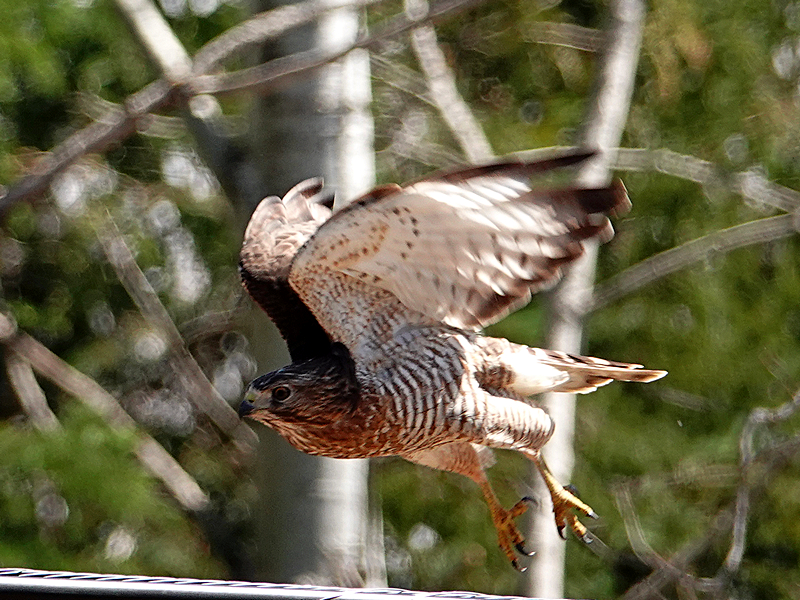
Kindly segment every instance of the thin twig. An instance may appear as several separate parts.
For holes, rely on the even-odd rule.
[[[674,568],[666,560],[653,550],[647,541],[636,511],[634,507],[629,485],[618,485],[614,490],[614,495],[618,510],[623,520],[629,542],[634,553],[642,562],[653,568]]]
[[[236,413],[221,396],[205,375],[186,347],[184,341],[158,296],[136,263],[133,255],[111,219],[107,218],[103,223],[98,232],[100,243],[108,259],[119,279],[147,322],[164,337],[175,358],[175,372],[181,379],[189,399],[198,409],[208,416],[221,431],[242,445],[245,450],[253,449],[257,443],[257,435],[239,419]]]
[[[161,481],[179,503],[188,511],[201,511],[209,505],[209,499],[196,482],[159,443],[142,431],[114,397],[92,379],[70,366],[29,335],[17,331],[14,322],[7,316],[0,312],[0,340],[10,352],[31,365],[35,371],[83,403],[108,422],[110,426],[121,431],[134,431],[137,438],[134,453],[148,472]]]
[[[252,184],[237,167],[235,157],[239,155],[223,118],[222,108],[216,98],[206,95],[190,97],[179,94],[182,117],[193,136],[200,153],[229,197],[233,199],[247,198],[250,194]],[[162,77],[174,86],[179,87],[189,79],[193,72],[193,61],[165,18],[152,0],[113,0],[116,6],[151,62],[155,65]]]
[[[44,433],[49,433],[61,430],[61,426],[56,416],[48,405],[46,397],[36,379],[30,364],[11,351],[6,351],[5,356],[6,366],[9,382],[16,392],[23,410],[35,428]]]
[[[125,109],[123,105],[108,101],[95,94],[80,92],[76,95],[77,105],[77,110],[90,119],[107,125],[112,123],[124,115]],[[170,139],[178,138],[186,134],[186,126],[182,118],[157,115],[150,114],[147,118],[137,121],[136,126],[137,133],[147,136]]]
[[[87,153],[100,152],[128,137],[138,129],[138,123],[149,118],[150,114],[166,106],[175,98],[186,101],[188,90],[184,89],[182,94],[177,94],[174,86],[164,79],[159,79],[128,98],[125,103],[125,113],[113,114],[74,133],[52,151],[41,158],[30,173],[21,178],[0,197],[0,219],[4,218],[9,208],[18,202],[41,196],[57,175]],[[257,80],[264,76],[264,85],[328,64],[355,48],[371,46],[409,30],[419,23],[402,18],[394,19],[380,34],[361,38],[351,47],[335,53],[325,55],[302,53],[274,61],[260,67],[261,71],[252,72]],[[278,9],[258,16],[253,20],[255,33],[249,37],[249,44],[274,38],[288,30],[314,20],[320,14],[308,8],[317,3],[310,0],[297,11]],[[249,88],[246,82],[227,90],[225,77],[232,77],[234,82],[248,70],[236,72],[218,78],[203,79],[202,73],[241,48],[221,36],[199,51],[192,71],[208,84],[206,91],[201,84],[194,92],[210,91],[218,84],[223,84],[220,92]],[[477,5],[486,0],[454,0],[438,4],[422,22],[435,22]],[[240,26],[247,29],[248,24],[244,23]],[[338,8],[334,5],[325,10]]]
[[[800,410],[800,390],[798,390],[790,401],[773,410],[762,407],[752,410],[744,427],[740,439],[740,463],[742,474],[736,497],[732,541],[718,578],[729,578],[739,570],[744,554],[750,505],[750,485],[747,481],[747,476],[754,459],[753,440],[757,429],[763,426],[786,420]]]
[[[731,545],[725,562],[713,579],[690,578],[694,589],[723,595],[730,580],[730,574],[739,568],[743,555],[746,532],[747,510],[754,497],[763,493],[787,462],[800,452],[800,434],[762,448],[757,452],[752,452],[752,439],[757,426],[784,420],[800,410],[800,390],[789,402],[774,410],[759,408],[752,411],[740,439],[740,446],[743,457],[749,457],[748,465],[741,477],[737,498],[732,504],[719,512],[703,535],[691,541],[680,551],[668,559],[667,566],[662,566],[627,591],[620,600],[643,600],[660,596],[662,589],[674,582],[687,578],[689,565],[712,546],[718,543],[730,531],[734,529]],[[743,503],[739,500],[742,487],[747,488],[747,502]]]
[[[668,585],[688,575],[687,570],[690,564],[717,542],[730,530],[733,518],[733,511],[730,506],[718,512],[715,516],[709,527],[702,535],[686,544],[682,549],[674,554],[659,568],[627,590],[620,600],[648,600],[654,598],[662,598],[661,590]]]
[[[419,73],[404,65],[373,53],[370,57],[373,79],[402,92],[436,109],[436,103],[430,95]]]
[[[355,9],[377,3],[383,0],[347,0],[324,2],[313,0],[306,1],[279,7],[256,15],[224,32],[201,48],[195,55],[193,68],[196,75],[207,74],[222,63],[251,48],[268,40],[273,39],[292,29],[311,23],[326,12],[343,8]]]
[[[707,259],[714,254],[724,254],[738,248],[769,242],[796,234],[796,217],[791,213],[749,222],[714,232],[655,255],[636,264],[597,286],[593,299],[583,307],[585,314],[595,311],[655,281],[679,270]]]
[[[627,171],[651,171],[659,172],[702,184],[720,187],[741,195],[759,205],[771,206],[786,212],[792,212],[800,208],[800,192],[782,186],[770,181],[755,169],[734,173],[726,173],[712,162],[664,149],[657,150],[620,148],[617,152],[614,168]]]
[[[524,33],[526,41],[536,43],[560,46],[590,52],[600,52],[605,44],[605,32],[569,23],[549,22],[536,22]]]
[[[433,6],[425,15],[412,18],[402,15],[392,18],[374,34],[360,36],[351,46],[338,50],[329,51],[310,50],[279,58],[257,66],[219,75],[200,75],[190,82],[189,87],[192,93],[221,95],[246,90],[259,93],[272,89],[305,72],[338,60],[353,50],[361,48],[371,48],[385,41],[396,37],[420,25],[437,22],[479,5],[487,0],[442,0]]]
[[[431,25],[422,25],[411,32],[412,47],[422,70],[426,77],[429,89],[442,117],[457,141],[468,161],[472,163],[486,161],[494,156],[491,146],[473,112],[458,91],[454,75],[447,63],[446,59],[437,42],[436,32]],[[409,17],[414,18],[428,11],[428,0],[406,0],[406,13]]]
[[[0,219],[4,218],[9,208],[20,201],[32,199],[44,193],[57,174],[64,170],[84,155],[91,153],[99,153],[127,138],[137,130],[139,121],[148,119],[151,113],[170,103],[173,89],[163,80],[157,80],[126,99],[124,112],[111,115],[109,119],[94,123],[74,133],[52,151],[43,155],[29,173],[16,182],[4,195],[0,196]]]

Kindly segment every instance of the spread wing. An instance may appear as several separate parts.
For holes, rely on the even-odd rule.
[[[621,182],[601,189],[533,189],[530,182],[532,174],[580,162],[592,154],[582,153],[532,163],[506,162],[436,175],[402,188],[381,188],[345,207],[325,222],[298,253],[291,267],[290,283],[335,339],[346,340],[390,309],[408,314],[413,323],[416,315],[469,330],[491,324],[529,301],[531,293],[556,283],[562,267],[583,254],[583,241],[594,236],[606,241],[614,234],[607,215],[628,210],[629,202]],[[358,296],[370,292],[379,303],[359,302]],[[345,324],[339,316],[325,321],[325,314],[350,315]],[[337,310],[346,303],[349,310]]]
[[[267,313],[286,341],[293,361],[302,360],[325,354],[330,346],[330,340],[316,319],[288,283],[289,269],[297,251],[331,215],[333,194],[322,190],[322,179],[309,179],[292,188],[283,199],[276,197],[265,198],[256,208],[247,226],[240,255],[240,273],[244,287],[253,298]]]

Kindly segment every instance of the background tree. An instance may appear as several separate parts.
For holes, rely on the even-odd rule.
[[[308,456],[294,449],[274,431],[264,428],[256,463],[260,498],[271,509],[257,513],[259,561],[258,574],[267,580],[358,586],[368,582],[375,587],[386,583],[380,560],[371,560],[375,552],[367,552],[368,518],[368,461],[362,460],[347,461]],[[256,166],[264,183],[262,196],[285,193],[298,182],[311,177],[322,177],[338,190],[340,207],[344,199],[357,197],[374,186],[374,159],[370,101],[369,56],[363,51],[355,51],[336,62],[316,70],[298,84],[259,99],[253,107],[250,137],[250,160]],[[323,15],[319,21],[287,34],[264,49],[264,61],[311,50],[334,52],[352,45],[358,33],[360,15],[355,9],[340,9]],[[260,340],[256,356],[264,372],[291,363],[282,341],[264,315],[256,316],[251,339]],[[261,8],[268,9],[280,5],[275,2],[263,2]],[[253,205],[242,211],[248,219]]]
[[[0,258],[6,356],[1,443],[9,450],[1,472],[3,525],[0,555],[4,565],[243,577],[255,576],[252,512],[264,509],[248,473],[254,438],[222,400],[236,404],[244,382],[256,373],[255,349],[237,327],[249,330],[234,269],[241,225],[239,197],[253,201],[264,192],[247,134],[254,131],[252,98],[295,85],[302,72],[342,53],[323,49],[268,62],[247,71],[252,47],[324,12],[317,4],[286,8],[249,20],[239,7],[209,1],[164,0],[157,8],[185,53],[159,52],[159,30],[135,26],[147,2],[84,2],[5,2],[0,30],[0,177],[4,218]],[[565,595],[588,597],[680,595],[794,597],[798,587],[796,397],[798,362],[797,192],[798,12],[794,4],[762,0],[741,5],[715,1],[653,4],[645,15],[642,49],[623,145],[614,162],[635,201],[632,213],[618,222],[618,236],[599,254],[598,285],[586,312],[585,352],[667,368],[672,374],[656,387],[613,386],[578,401],[575,484],[604,519],[594,526],[596,555],[568,541]],[[595,3],[496,2],[474,7],[409,37],[405,33],[425,10],[386,2],[364,8],[372,37],[358,37],[372,58],[378,180],[400,181],[460,160],[576,142],[594,86],[607,8]],[[389,459],[375,463],[374,479],[384,510],[387,577],[391,585],[514,593],[522,583],[496,550],[490,520],[469,483]],[[539,301],[493,328],[492,332],[529,345],[543,342],[545,313]],[[529,491],[524,464],[504,455],[492,472],[508,504]],[[76,398],[106,417],[101,422],[74,403]]]

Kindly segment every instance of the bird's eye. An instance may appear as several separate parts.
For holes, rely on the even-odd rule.
[[[285,400],[290,396],[291,392],[290,388],[286,386],[279,386],[274,388],[272,394],[272,398],[277,401],[281,402]]]

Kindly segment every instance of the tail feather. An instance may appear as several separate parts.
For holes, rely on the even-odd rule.
[[[613,381],[621,381],[647,383],[664,377],[668,372],[661,370],[645,369],[641,364],[625,363],[514,344],[505,340],[493,338],[479,338],[478,344],[482,347],[485,366],[481,383],[489,388],[506,389],[523,397],[550,391],[576,393],[588,393]]]
[[[546,354],[547,358],[541,360],[545,363],[567,373],[570,378],[556,386],[550,391],[576,393],[589,393],[600,387],[615,381],[646,383],[660,379],[668,373],[662,370],[645,369],[641,364],[616,362],[598,358],[575,355],[548,350],[532,349]]]

